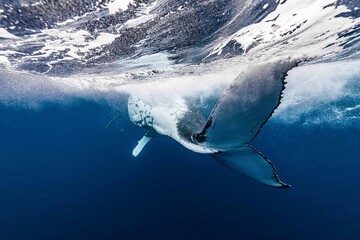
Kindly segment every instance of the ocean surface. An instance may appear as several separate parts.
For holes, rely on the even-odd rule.
[[[360,0],[230,0],[200,1],[174,0],[0,0],[0,240],[163,240],[191,239],[218,240],[236,239],[251,240],[334,240],[359,239],[360,231]],[[300,64],[286,73],[284,90],[279,92],[282,101],[251,144],[273,162],[280,179],[292,187],[285,189],[271,188],[228,169],[209,155],[192,152],[171,138],[158,136],[149,142],[136,158],[132,151],[146,132],[130,121],[127,106],[129,97],[137,97],[150,106],[162,110],[154,115],[162,128],[173,134],[172,128],[179,119],[175,110],[196,109],[207,117],[228,87],[245,72],[258,64],[292,60]]]

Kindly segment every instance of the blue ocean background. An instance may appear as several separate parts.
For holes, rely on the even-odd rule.
[[[207,155],[193,153],[169,138],[158,138],[149,143],[137,159],[130,154],[144,132],[122,116],[105,131],[104,127],[114,116],[114,109],[105,103],[79,99],[65,105],[48,103],[37,109],[0,105],[0,240],[39,239],[127,239],[312,239],[356,239],[360,234],[360,190],[357,185],[360,181],[359,168],[360,131],[357,125],[340,126],[323,124],[310,126],[297,123],[286,124],[271,119],[252,144],[274,162],[282,179],[293,186],[289,189],[275,189],[267,187],[229,170]]]
[[[231,0],[198,1],[178,0],[0,0],[0,240],[239,240],[357,240],[360,235],[360,36],[360,0],[313,0],[309,1]],[[168,137],[154,138],[135,159],[132,152],[145,131],[129,121],[126,109],[128,96],[137,96],[151,106],[166,106],[163,102],[178,103],[177,99],[189,101],[188,107],[199,107],[207,117],[226,88],[250,65],[278,59],[298,60],[300,65],[289,72],[280,105],[251,144],[273,162],[281,180],[293,187],[286,189],[277,189],[266,186],[230,170],[208,155],[194,153]],[[116,121],[106,127],[117,116]]]

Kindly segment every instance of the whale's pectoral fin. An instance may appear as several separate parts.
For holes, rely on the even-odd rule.
[[[134,157],[138,156],[139,154],[145,146],[152,138],[152,137],[145,135],[138,141],[138,142],[137,146],[134,149],[132,153]]]
[[[289,70],[296,66],[297,62],[289,60],[280,60],[278,61],[268,62],[251,66],[242,72],[232,83],[219,100],[212,111],[202,131],[193,135],[194,141],[204,146],[225,151],[239,147],[252,141],[280,103],[281,95],[284,88],[286,75]]]
[[[224,165],[229,168],[246,176],[256,180],[259,182],[272,187],[281,188],[286,188],[291,186],[280,181],[275,168],[271,161],[269,160],[258,151],[254,148],[250,146],[244,146],[234,151],[217,154],[213,154],[212,156]]]

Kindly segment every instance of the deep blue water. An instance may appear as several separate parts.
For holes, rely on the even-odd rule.
[[[351,127],[334,128],[323,125],[310,127],[280,124],[270,121],[257,138],[253,145],[273,161],[282,180],[292,185],[291,189],[273,189],[257,183],[227,169],[210,157],[191,152],[169,138],[156,139],[149,143],[138,158],[134,159],[130,154],[143,132],[123,117],[107,130],[103,129],[112,117],[112,110],[107,106],[93,102],[79,101],[66,106],[48,105],[37,110],[0,106],[0,240],[97,239],[279,239],[356,239],[360,234],[360,160],[359,128]]]

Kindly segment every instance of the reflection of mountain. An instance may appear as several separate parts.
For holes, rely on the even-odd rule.
[[[247,58],[281,55],[304,55],[314,58],[335,58],[357,55],[359,47],[359,23],[360,1],[302,1],[298,0],[286,1],[273,0],[261,1],[220,0],[214,1],[140,0],[126,1],[122,0],[84,1],[80,0],[72,1],[63,0],[59,1],[19,1],[1,1],[0,28],[19,37],[16,41],[1,40],[0,55],[3,61],[22,69],[40,72],[56,73],[78,69],[95,64],[112,62],[120,59],[137,57],[162,52],[168,54],[173,63],[185,62],[192,63],[206,62],[241,55]]]

